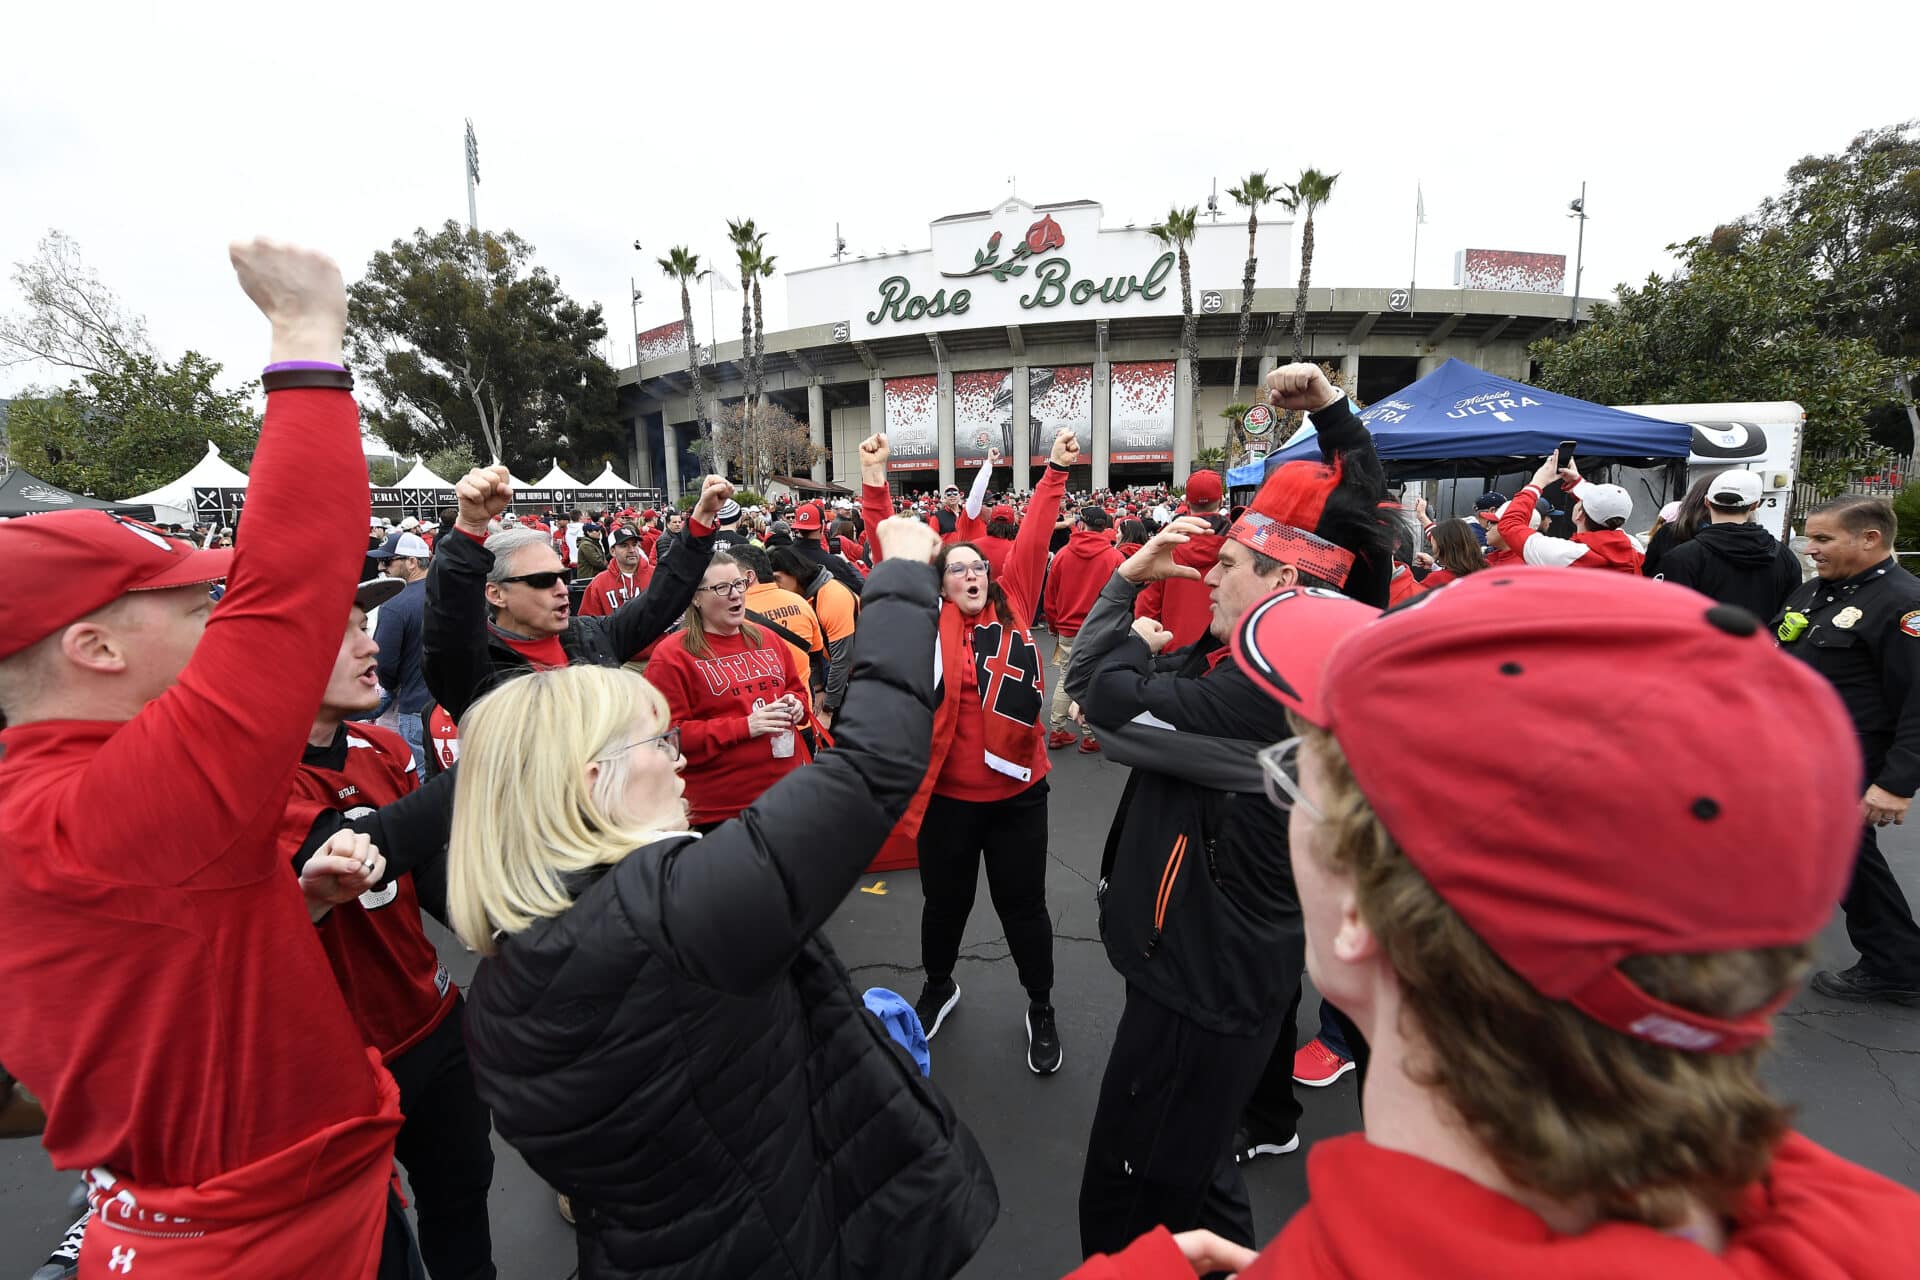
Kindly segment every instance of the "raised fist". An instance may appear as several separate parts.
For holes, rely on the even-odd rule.
[[[1339,398],[1340,393],[1328,380],[1323,370],[1316,364],[1304,362],[1286,365],[1275,369],[1268,375],[1266,382],[1267,401],[1270,406],[1282,410],[1311,412],[1330,405]]]
[[[886,482],[886,469],[890,454],[888,438],[885,433],[874,433],[859,444],[860,463],[863,483],[884,486]]]
[[[1071,468],[1079,459],[1081,450],[1075,431],[1071,428],[1061,428],[1057,434],[1052,446],[1050,463],[1065,468]]]
[[[710,528],[717,525],[717,513],[723,502],[732,497],[735,491],[733,485],[723,477],[716,475],[709,475],[703,478],[699,500],[692,512],[693,519]]]
[[[874,531],[883,558],[905,560],[931,564],[941,546],[940,536],[931,527],[912,519],[896,516],[881,522]]]
[[[1132,631],[1147,643],[1151,652],[1157,655],[1166,648],[1173,638],[1171,632],[1155,619],[1144,617],[1136,618],[1131,627]]]
[[[489,521],[500,515],[513,502],[513,492],[507,467],[502,463],[487,467],[475,467],[456,483],[455,492],[458,505],[457,523],[472,533],[484,537]]]
[[[326,254],[277,241],[258,238],[230,243],[229,256],[244,291],[273,325],[272,362],[305,360],[344,364],[342,353],[346,316],[346,296],[339,267]]]

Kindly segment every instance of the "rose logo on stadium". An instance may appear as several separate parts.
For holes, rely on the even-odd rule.
[[[1065,246],[1064,232],[1051,215],[1045,215],[1030,226],[1021,241],[1014,246],[1005,262],[1000,262],[999,251],[1003,236],[1000,231],[994,230],[983,249],[976,250],[972,269],[957,272],[943,271],[942,275],[949,278],[965,278],[990,273],[996,281],[1003,283],[1010,277],[1023,274],[1027,268],[1025,259]]]

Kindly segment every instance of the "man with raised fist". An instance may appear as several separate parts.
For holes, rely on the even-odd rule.
[[[567,575],[548,538],[536,532],[509,529],[489,535],[489,523],[514,501],[506,466],[473,468],[455,485],[459,509],[452,532],[442,540],[427,579],[424,670],[428,687],[447,714],[457,722],[474,700],[500,681],[525,672],[575,664],[617,666],[634,659],[686,612],[711,557],[718,513],[734,489],[722,476],[707,476],[686,527],[661,559],[649,587],[604,617],[573,617]]]
[[[242,287],[272,324],[266,419],[251,469],[245,529],[233,550],[196,551],[147,527],[98,512],[57,513],[0,527],[0,831],[0,913],[8,922],[0,969],[10,1013],[0,1024],[0,1059],[47,1107],[46,1147],[58,1168],[88,1170],[95,1219],[82,1252],[82,1271],[158,1278],[217,1275],[374,1277],[381,1267],[398,1110],[395,1083],[366,1046],[332,976],[303,899],[346,903],[381,881],[385,861],[365,841],[347,837],[316,852],[297,885],[275,840],[285,795],[340,645],[336,631],[313,620],[346,616],[358,583],[370,506],[357,412],[341,353],[347,305],[338,267],[323,254],[258,239],[229,250]],[[217,610],[208,588],[227,582]]]

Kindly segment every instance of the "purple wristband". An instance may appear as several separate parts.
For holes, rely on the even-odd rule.
[[[348,372],[344,366],[336,363],[316,361],[285,361],[271,364],[263,369],[263,374],[291,371],[327,371]]]

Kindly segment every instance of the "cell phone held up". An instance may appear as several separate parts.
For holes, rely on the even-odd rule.
[[[1556,469],[1565,468],[1573,464],[1577,442],[1572,440],[1563,440],[1559,444],[1556,456]]]

